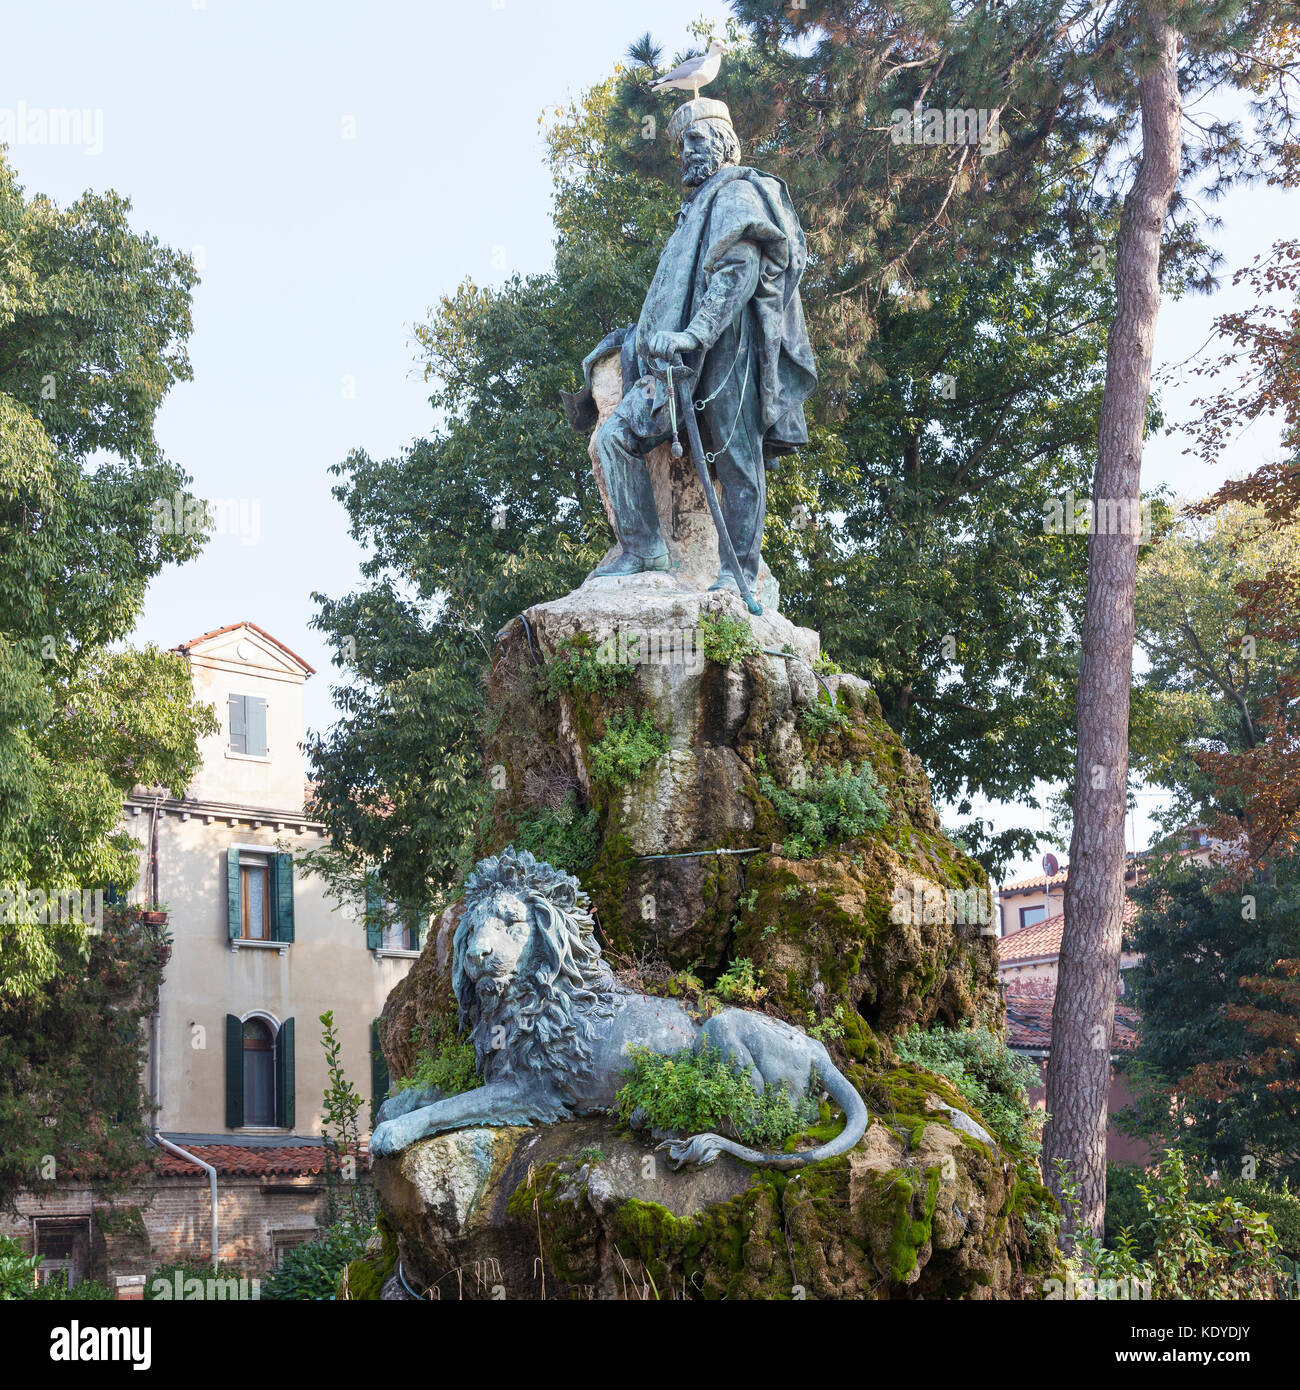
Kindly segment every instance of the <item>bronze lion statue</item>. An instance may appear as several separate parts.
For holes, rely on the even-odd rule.
[[[754,1165],[789,1170],[843,1154],[855,1146],[869,1123],[866,1105],[820,1043],[793,1026],[754,1011],[727,1007],[700,1023],[677,1000],[648,996],[625,987],[610,971],[595,940],[589,900],[574,877],[513,848],[478,863],[465,885],[465,908],[453,937],[452,982],[463,1025],[469,1028],[484,1086],[448,1097],[432,1089],[402,1091],[384,1103],[369,1147],[373,1156],[389,1155],[435,1133],[470,1127],[541,1123],[611,1110],[629,1064],[628,1050],[641,1046],[663,1055],[710,1046],[747,1075],[756,1092],[782,1085],[794,1097],[826,1093],[845,1111],[845,1127],[832,1141],[805,1151],[766,1154],[708,1132],[663,1143],[673,1165],[709,1163],[724,1151]]]

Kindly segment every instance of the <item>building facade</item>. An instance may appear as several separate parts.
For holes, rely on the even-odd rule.
[[[314,671],[293,651],[253,623],[243,621],[204,634],[178,647],[189,663],[196,701],[214,706],[221,728],[201,744],[202,766],[181,797],[137,786],[124,808],[124,827],[141,845],[141,872],[129,900],[166,911],[172,947],[149,1032],[146,1089],[153,1099],[160,1162],[157,1180],[105,1215],[89,1189],[61,1186],[20,1196],[18,1218],[0,1218],[0,1229],[47,1256],[48,1268],[107,1276],[145,1272],[169,1261],[211,1261],[215,1211],[218,1258],[250,1273],[265,1272],[293,1244],[310,1237],[322,1213],[324,1190],[321,1108],[327,1081],[320,1014],[332,1010],[348,1076],[364,1096],[380,1099],[388,1081],[374,1061],[373,1027],[388,994],[419,954],[418,934],[383,926],[363,901],[336,902],[303,857],[324,844],[323,826],[308,815],[304,760],[303,685]]]

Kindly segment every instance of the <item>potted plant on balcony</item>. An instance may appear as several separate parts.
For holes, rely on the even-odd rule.
[[[140,909],[140,919],[145,925],[156,928],[166,926],[168,919],[168,907],[167,903],[145,902]]]

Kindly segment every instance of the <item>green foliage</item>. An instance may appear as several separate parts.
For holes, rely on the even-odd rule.
[[[1194,865],[1176,852],[1148,858],[1148,874],[1132,892],[1141,909],[1128,947],[1142,955],[1140,964],[1126,973],[1133,1004],[1143,1018],[1137,1047],[1124,1064],[1136,1102],[1121,1117],[1124,1127],[1159,1146],[1174,1145],[1227,1175],[1240,1173],[1246,1156],[1255,1158],[1260,1176],[1273,1185],[1300,1180],[1300,1159],[1295,1142],[1294,1089],[1300,1079],[1300,1061],[1293,1048],[1275,1048],[1271,1037],[1250,1027],[1251,979],[1284,979],[1279,963],[1300,958],[1300,856],[1277,861],[1271,879],[1249,885],[1251,919],[1243,918],[1244,898],[1214,890],[1219,871]],[[1262,1077],[1249,1070],[1257,1065],[1266,1068]]]
[[[759,785],[790,832],[783,845],[783,854],[790,859],[810,858],[830,843],[854,838],[884,826],[888,818],[888,807],[873,768],[865,761],[856,773],[848,762],[840,769],[825,767],[817,769],[802,787],[789,790],[781,787],[766,773],[760,775]]]
[[[1213,822],[1221,812],[1240,813],[1239,800],[1224,797],[1211,775],[1196,764],[1194,751],[1207,745],[1238,753],[1260,743],[1264,701],[1277,694],[1279,674],[1300,666],[1300,651],[1285,633],[1243,631],[1240,585],[1260,582],[1271,570],[1300,571],[1300,534],[1293,528],[1270,528],[1264,508],[1232,504],[1204,520],[1172,516],[1140,563],[1136,596],[1137,636],[1148,662],[1134,693],[1133,732],[1134,765],[1148,781],[1169,789],[1174,797],[1161,819],[1171,827]]]
[[[0,1299],[11,1300],[31,1297],[35,1286],[37,1270],[41,1262],[40,1257],[27,1255],[16,1241],[9,1237],[0,1236]]]
[[[195,706],[186,661],[178,653],[121,646],[136,624],[148,583],[168,565],[192,558],[202,546],[204,525],[186,523],[189,478],[163,457],[154,434],[154,416],[173,383],[191,376],[186,352],[194,271],[188,258],[129,228],[129,202],[114,193],[84,195],[62,209],[43,197],[26,198],[2,150],[0,155],[0,468],[0,811],[0,887],[55,891],[135,882],[140,845],[119,828],[120,806],[134,784],[165,785],[178,796],[199,766],[198,740],[217,726],[209,709]],[[38,911],[19,910],[0,936],[0,995],[31,997],[84,938],[80,927],[41,923]],[[162,527],[157,508],[179,499],[182,526]]]
[[[458,1013],[448,1017],[432,1013],[428,1019],[422,1037],[418,1025],[412,1032],[412,1040],[420,1047],[414,1068],[408,1076],[396,1080],[391,1087],[391,1094],[413,1088],[435,1088],[447,1096],[474,1089],[483,1083],[478,1071],[473,1043],[466,1037],[461,1036]]]
[[[801,711],[799,722],[802,731],[815,741],[819,739],[829,730],[847,727],[851,722],[847,714],[828,699],[824,699],[820,690],[817,699]]]
[[[715,982],[713,993],[728,1003],[746,1005],[756,1004],[768,993],[767,989],[759,984],[757,972],[750,958],[737,958]]]
[[[636,714],[629,710],[619,710],[606,721],[604,737],[589,747],[589,769],[594,780],[613,790],[635,783],[649,764],[669,749],[668,737],[660,731],[649,713]]]
[[[899,1058],[949,1080],[972,1105],[990,1132],[1005,1146],[1019,1153],[1037,1153],[1043,1113],[1030,1107],[1026,1090],[1039,1081],[1038,1068],[1029,1060],[1009,1050],[1003,1038],[979,1029],[963,1028],[955,1030],[938,1026],[923,1030],[916,1027],[894,1040]]]
[[[779,1147],[818,1118],[818,1106],[808,1097],[793,1097],[784,1086],[767,1087],[761,1095],[756,1093],[747,1075],[706,1044],[697,1053],[687,1050],[665,1055],[643,1047],[630,1049],[631,1066],[616,1099],[617,1113],[626,1121],[636,1120],[658,1131],[678,1131],[689,1134],[711,1131],[731,1135],[744,1144],[761,1148]]]
[[[610,641],[594,647],[588,635],[581,633],[558,644],[555,654],[538,672],[538,686],[544,700],[552,700],[562,693],[608,696],[613,694],[629,680],[632,673],[637,638],[632,637],[627,644],[630,659],[626,661],[617,660],[616,645]]]
[[[746,657],[760,653],[761,648],[748,622],[721,614],[704,613],[699,616],[698,627],[703,653],[706,659],[724,666],[740,664]]]
[[[368,1227],[374,1221],[375,1203],[372,1188],[360,1178],[362,1170],[360,1116],[365,1101],[346,1075],[332,1010],[319,1016],[327,1069],[327,1080],[322,1109],[322,1131],[326,1153],[326,1219],[329,1226],[343,1221],[355,1228]],[[352,1176],[348,1176],[345,1164],[351,1166]]]
[[[94,1280],[82,1279],[69,1291],[65,1275],[60,1272],[44,1283],[37,1283],[37,1272],[41,1263],[40,1256],[26,1254],[16,1240],[0,1235],[0,1301],[30,1300],[39,1301],[101,1301],[115,1299],[115,1290]]]
[[[844,1004],[838,1002],[830,1014],[822,1017],[807,1028],[808,1035],[826,1044],[843,1039],[846,1033],[847,1016]]]
[[[60,943],[55,967],[36,992],[18,999],[0,999],[0,1202],[22,1188],[40,1193],[53,1185],[45,1179],[47,1156],[54,1160],[53,1180],[73,1170],[88,1176],[103,1193],[125,1189],[148,1173],[154,1152],[142,1142],[150,1113],[142,1080],[148,1041],[144,1023],[154,1006],[163,969],[156,952],[157,932],[141,924],[137,910],[105,908],[103,932],[89,936],[81,949],[71,942]]]
[[[80,1279],[70,1290],[67,1285],[65,1275],[61,1272],[36,1287],[28,1297],[37,1301],[116,1301],[116,1290],[101,1282],[87,1278]]]
[[[1194,1193],[1186,1159],[1177,1148],[1165,1151],[1158,1169],[1136,1184],[1145,1212],[1136,1233],[1121,1230],[1112,1249],[1082,1224],[1076,1183],[1067,1165],[1059,1158],[1056,1163],[1063,1202],[1073,1216],[1077,1234],[1073,1248],[1064,1259],[1072,1279],[1135,1279],[1150,1287],[1149,1297],[1159,1300],[1234,1300],[1270,1297],[1270,1281],[1278,1271],[1273,1256],[1278,1240],[1266,1217],[1230,1195],[1221,1195],[1202,1200]],[[1138,1259],[1138,1237],[1150,1252],[1146,1259]]]
[[[535,816],[521,823],[514,832],[513,842],[518,848],[528,850],[538,859],[583,878],[595,859],[599,846],[600,815],[596,807],[582,813],[575,794],[571,793],[559,809],[544,808]]]
[[[374,1231],[345,1221],[328,1226],[313,1240],[294,1247],[285,1254],[279,1266],[261,1288],[261,1299],[275,1301],[321,1301],[335,1298],[345,1265],[363,1254]]]

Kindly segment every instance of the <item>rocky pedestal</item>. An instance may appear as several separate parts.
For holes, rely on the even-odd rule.
[[[601,946],[629,983],[651,992],[705,993],[738,958],[750,961],[762,994],[749,1003],[821,1035],[870,1108],[871,1126],[854,1153],[792,1174],[750,1169],[726,1156],[706,1169],[673,1173],[650,1141],[601,1116],[534,1128],[469,1129],[425,1140],[374,1166],[384,1214],[387,1260],[367,1267],[367,1286],[444,1298],[767,1298],[1014,1297],[1034,1293],[1051,1263],[1051,1204],[1029,1153],[992,1140],[983,1117],[946,1081],[897,1061],[892,1039],[915,1023],[997,1027],[1001,1018],[986,875],[943,835],[922,770],[886,724],[870,686],[851,676],[818,674],[819,637],[772,611],[751,618],[735,595],[686,588],[664,574],[595,583],[529,610],[498,635],[488,686],[494,717],[484,756],[495,799],[482,853],[516,843],[577,874],[595,902]],[[424,1039],[449,1036],[451,947],[460,904],[447,910],[418,963],[388,999],[380,1034],[392,1076],[410,1075]],[[848,834],[836,828],[834,795],[817,802],[829,828],[824,844],[811,844],[799,800],[831,770],[870,766],[883,806],[875,827]],[[635,720],[662,751],[610,773],[609,742]]]

